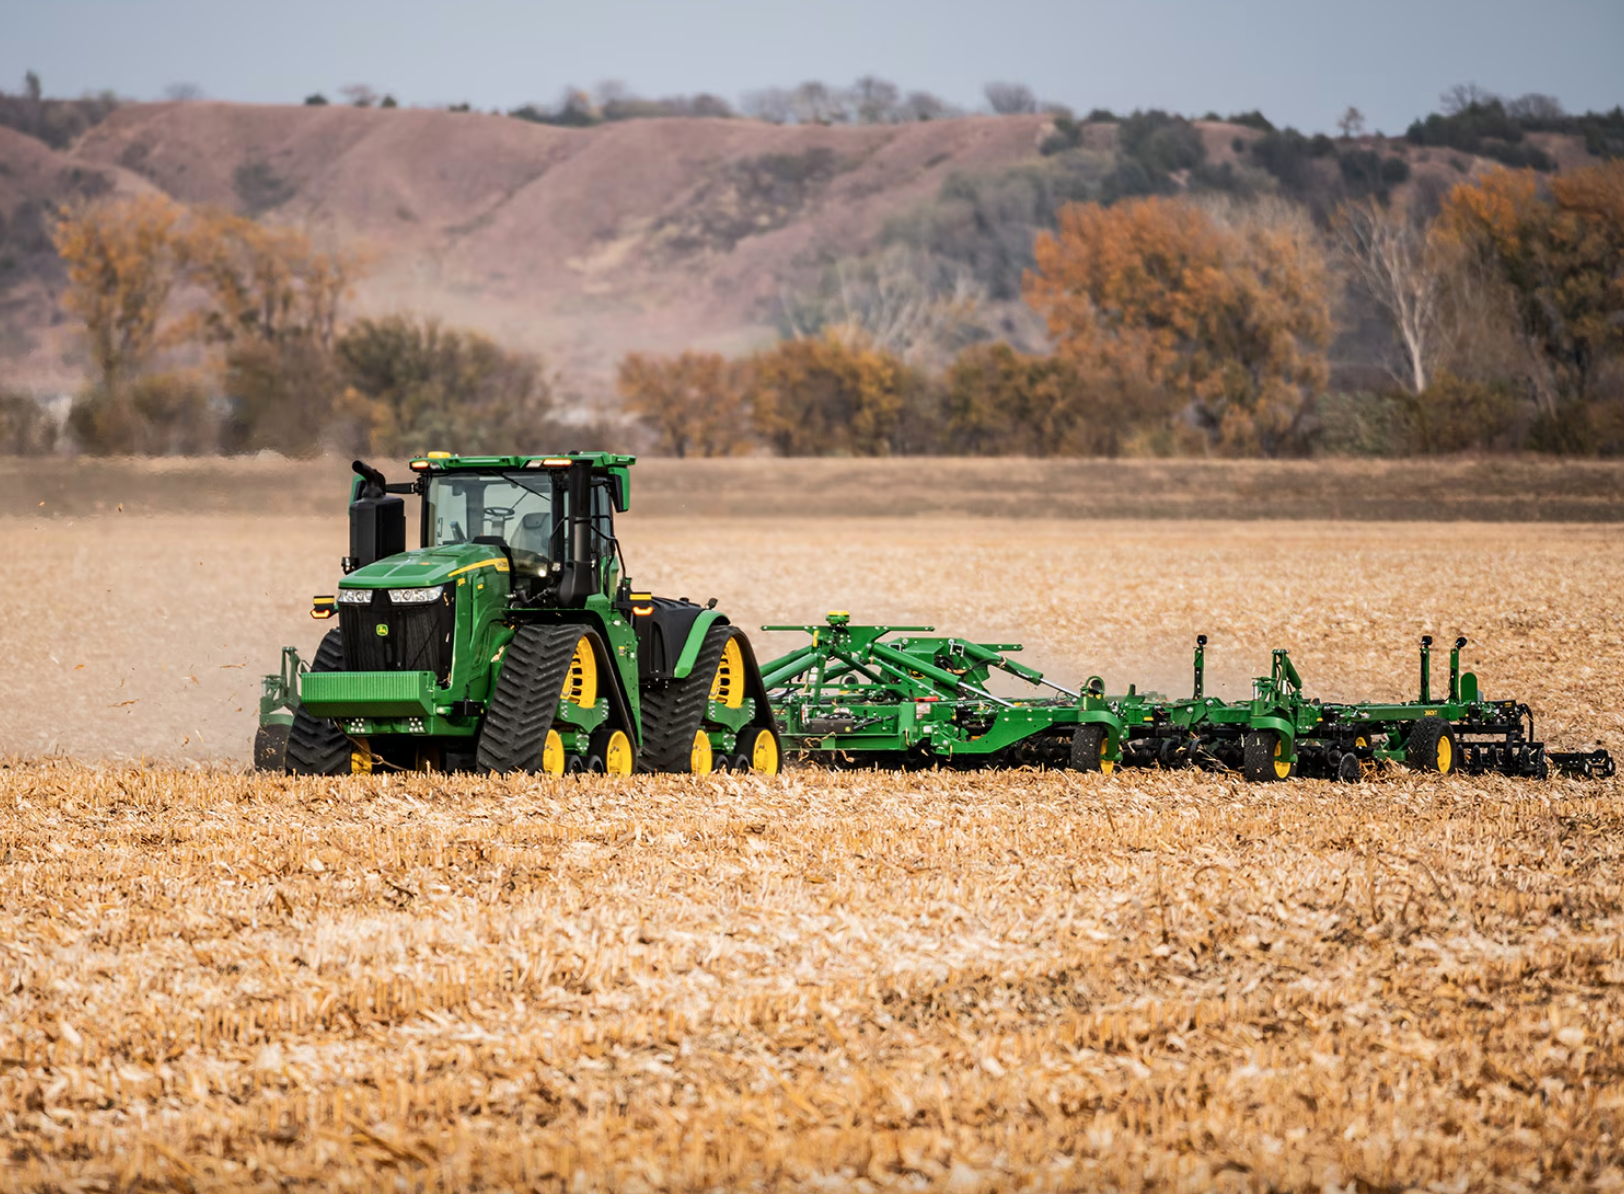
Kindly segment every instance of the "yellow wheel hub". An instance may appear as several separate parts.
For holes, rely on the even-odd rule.
[[[581,707],[591,707],[598,700],[598,669],[596,656],[588,639],[584,635],[578,641],[561,693],[561,699]]]
[[[565,752],[561,737],[557,730],[549,729],[546,735],[542,759],[542,770],[545,774],[557,776],[564,773],[566,761]]]
[[[1282,757],[1284,753],[1283,742],[1277,735],[1274,747],[1274,770],[1277,778],[1283,780],[1289,778],[1291,771],[1291,764]]]
[[[697,775],[709,774],[713,767],[713,755],[710,740],[705,731],[702,729],[696,732],[691,749],[690,762],[690,772]]]
[[[745,668],[742,653],[736,637],[729,637],[717,667],[709,699],[730,708],[740,708],[745,698]]]
[[[625,776],[632,774],[634,754],[629,738],[624,731],[616,730],[609,737],[603,756],[605,774]]]
[[[1453,747],[1447,735],[1439,738],[1437,749],[1437,771],[1442,774],[1447,774],[1452,770],[1453,758]]]
[[[779,751],[776,739],[770,730],[758,727],[751,747],[750,756],[752,770],[761,774],[773,775],[778,773],[780,769]]]

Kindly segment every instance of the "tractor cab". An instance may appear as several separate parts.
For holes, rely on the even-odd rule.
[[[389,485],[377,471],[358,461],[351,505],[351,553],[343,563],[347,575],[406,552],[404,494],[415,493],[421,497],[419,552],[459,559],[465,549],[504,560],[515,604],[578,607],[592,594],[612,595],[624,573],[612,516],[628,507],[630,457],[595,452],[549,457],[458,457],[433,452],[411,461],[414,481]],[[398,586],[400,569],[394,568],[390,578]]]

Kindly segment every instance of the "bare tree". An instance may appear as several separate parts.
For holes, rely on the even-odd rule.
[[[900,92],[896,84],[869,74],[858,79],[852,89],[856,121],[861,124],[895,123],[900,116],[899,107]]]
[[[1403,356],[1402,364],[1390,369],[1396,379],[1417,395],[1425,391],[1431,378],[1433,366],[1444,350],[1444,272],[1426,229],[1407,212],[1384,206],[1372,198],[1342,206],[1333,223],[1337,255],[1354,280],[1381,307],[1398,339]]]
[[[817,292],[780,296],[787,330],[798,339],[833,332],[847,342],[865,341],[916,364],[941,365],[953,352],[981,332],[986,291],[966,268],[902,246],[893,246],[872,257],[841,260],[827,272]]]
[[[195,83],[185,82],[175,82],[165,87],[163,91],[163,98],[170,102],[188,102],[200,100],[205,98],[202,88]]]
[[[833,124],[841,115],[842,104],[839,96],[824,83],[810,79],[797,87],[791,97],[792,110],[797,122],[804,124]]]
[[[1358,108],[1350,105],[1336,124],[1345,139],[1351,139],[1363,135],[1365,128],[1365,118]]]
[[[1567,114],[1563,105],[1556,97],[1539,93],[1528,93],[1511,101],[1506,105],[1508,114],[1515,119],[1544,124],[1553,124],[1564,119]]]
[[[957,115],[957,110],[934,94],[923,91],[913,91],[908,94],[899,107],[899,117],[904,120],[913,121],[924,121],[944,119]]]
[[[1443,111],[1447,115],[1456,115],[1472,107],[1482,107],[1496,100],[1497,96],[1473,82],[1454,84],[1438,97]]]
[[[994,112],[999,115],[1029,114],[1037,111],[1036,97],[1030,88],[1023,84],[1000,82],[991,82],[985,86],[984,93]]]
[[[363,108],[371,107],[379,98],[378,93],[370,85],[362,84],[351,84],[339,88],[340,92],[353,106]]]
[[[794,110],[791,94],[786,89],[774,87],[745,93],[741,99],[740,110],[748,118],[775,124],[785,124],[792,118]]]

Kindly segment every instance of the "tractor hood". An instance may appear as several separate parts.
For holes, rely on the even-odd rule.
[[[481,543],[465,543],[404,552],[377,561],[348,574],[340,583],[341,588],[408,588],[425,587],[453,582],[458,578],[489,570],[506,574],[509,569],[508,559],[496,547]]]

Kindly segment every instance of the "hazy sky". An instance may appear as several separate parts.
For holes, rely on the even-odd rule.
[[[132,98],[158,98],[171,83],[194,83],[210,97],[251,102],[297,102],[310,92],[364,82],[411,105],[467,101],[485,109],[554,100],[564,87],[617,79],[648,96],[711,90],[732,100],[749,90],[816,78],[841,85],[870,72],[969,108],[983,105],[982,86],[991,79],[1027,82],[1040,96],[1078,109],[1160,107],[1191,114],[1261,109],[1276,122],[1327,132],[1348,105],[1358,105],[1372,128],[1394,133],[1436,106],[1441,89],[1468,80],[1509,96],[1532,91],[1556,95],[1573,111],[1624,103],[1624,0],[1368,0],[1338,3],[1274,0],[1000,0],[999,4],[949,0],[475,0],[62,0],[0,0],[0,90],[17,91],[28,68],[40,72],[49,95],[110,88]]]

